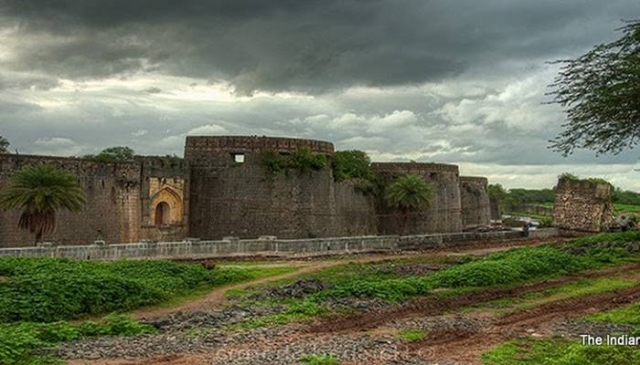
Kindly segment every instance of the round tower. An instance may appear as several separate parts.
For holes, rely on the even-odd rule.
[[[271,235],[283,238],[318,237],[340,234],[341,224],[335,202],[335,187],[329,163],[334,150],[332,143],[314,140],[247,136],[190,136],[186,138],[185,158],[190,168],[190,236],[206,239],[218,239],[228,235],[244,238],[254,238],[263,235]],[[302,149],[309,149],[313,155],[321,154],[327,156],[327,167],[303,173],[297,171],[269,171],[266,161],[266,155],[284,158]]]
[[[386,207],[382,199],[378,202],[378,208],[377,212],[380,224],[379,225],[381,233],[394,234],[408,234],[458,232],[462,230],[462,222],[459,169],[457,165],[430,163],[373,163],[372,167],[377,174],[383,187],[392,183],[397,177],[407,174],[414,174],[419,176],[431,185],[434,192],[433,200],[428,208],[424,211],[411,214],[406,227],[399,223],[399,214],[396,210]]]

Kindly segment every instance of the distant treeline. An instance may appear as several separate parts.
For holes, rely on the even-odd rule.
[[[526,204],[532,204],[549,205],[555,203],[555,188],[551,189],[522,189],[518,188],[506,190],[499,184],[491,184],[488,188],[490,197],[498,202],[503,212],[511,212],[517,207]],[[640,193],[626,190],[626,192],[619,188],[614,188],[612,199],[614,203],[629,205],[640,205]]]

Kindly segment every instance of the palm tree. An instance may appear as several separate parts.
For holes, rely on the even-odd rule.
[[[13,176],[7,188],[0,192],[0,208],[6,209],[21,208],[23,211],[18,223],[19,228],[27,230],[35,234],[35,243],[41,242],[43,235],[52,233],[55,227],[55,215],[57,210],[63,209],[73,212],[79,212],[86,202],[85,194],[76,177],[66,172],[49,165],[32,165],[23,168]]]
[[[407,174],[398,178],[390,185],[385,189],[384,200],[389,207],[395,208],[400,210],[402,214],[402,221],[403,231],[405,230],[410,211],[418,211],[427,208],[431,203],[433,196],[433,191],[430,184],[417,175],[413,174]]]

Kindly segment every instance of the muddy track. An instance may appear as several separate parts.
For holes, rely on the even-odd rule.
[[[572,298],[549,303],[532,308],[505,315],[496,319],[491,326],[478,332],[442,330],[430,333],[423,339],[406,345],[406,349],[431,360],[461,361],[470,364],[480,364],[480,355],[492,347],[516,337],[527,334],[533,330],[545,332],[545,326],[552,322],[570,320],[584,315],[608,310],[640,301],[640,284],[634,287],[622,290]]]
[[[521,311],[506,315],[498,320],[496,325],[500,326],[513,325],[525,325],[530,322],[535,323],[538,321],[547,321],[551,319],[564,319],[565,316],[573,317],[573,312],[577,311],[581,312],[597,310],[598,311],[603,311],[635,302],[640,298],[640,284],[631,288],[610,292],[606,292],[590,296],[582,297],[576,297],[540,305],[531,309]]]
[[[474,292],[450,298],[439,298],[435,297],[421,298],[409,303],[387,310],[354,314],[343,316],[336,316],[311,325],[306,331],[310,333],[324,333],[348,331],[362,331],[372,329],[391,321],[416,315],[423,316],[431,316],[440,315],[447,312],[480,303],[499,299],[512,297],[562,286],[586,278],[595,278],[640,269],[640,263],[596,271],[587,272],[577,275],[504,289],[490,289],[478,292]]]

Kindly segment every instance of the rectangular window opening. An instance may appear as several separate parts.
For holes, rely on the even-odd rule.
[[[234,162],[234,163],[238,163],[240,164],[245,162],[245,154],[243,153],[235,153],[233,154],[232,154]]]

